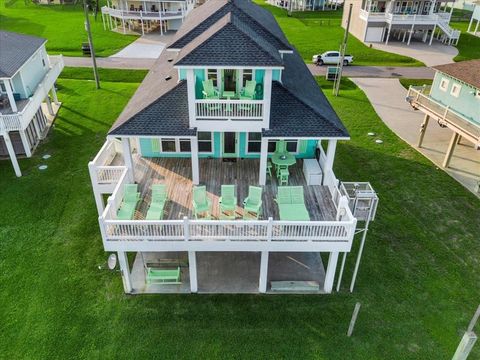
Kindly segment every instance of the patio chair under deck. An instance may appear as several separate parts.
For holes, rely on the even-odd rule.
[[[262,206],[262,193],[263,191],[261,187],[249,186],[248,197],[244,201],[244,211],[243,218],[246,219],[253,219],[251,218],[257,219],[259,218]]]
[[[221,196],[219,200],[220,214],[220,219],[235,219],[236,217],[235,211],[237,203],[235,191],[235,185],[221,185]]]
[[[211,219],[211,200],[207,197],[206,186],[195,186],[193,189],[193,210],[195,218],[198,219],[199,215],[204,214],[203,219]]]

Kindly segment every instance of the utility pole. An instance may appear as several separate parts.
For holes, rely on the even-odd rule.
[[[96,88],[100,90],[100,84],[97,67],[94,48],[89,19],[88,8],[86,1],[87,0],[83,0],[84,11],[85,17],[85,29],[88,35],[88,39],[91,55],[93,66],[94,76],[96,84]]]
[[[337,73],[335,78],[333,95],[338,96],[340,88],[341,79],[343,70],[343,66],[345,55],[346,50],[350,24],[353,4],[351,3],[350,2],[348,16],[345,31],[344,38],[340,48],[340,56]]]
[[[291,17],[292,15],[292,4],[294,0],[288,0],[289,2],[288,16]]]

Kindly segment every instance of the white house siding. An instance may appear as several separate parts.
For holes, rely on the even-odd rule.
[[[26,98],[32,95],[38,85],[42,80],[48,71],[49,67],[49,63],[47,54],[46,50],[43,45],[22,67],[19,72],[14,79],[15,92],[20,93],[22,98]],[[17,77],[21,77],[23,81],[23,85],[18,88],[15,82]]]

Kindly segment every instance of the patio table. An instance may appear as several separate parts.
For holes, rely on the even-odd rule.
[[[228,100],[235,97],[235,92],[233,91],[223,91],[222,96],[222,98],[226,98]],[[232,111],[231,106],[230,104],[227,104],[226,109],[227,112],[231,112]]]
[[[275,153],[273,154],[271,159],[273,164],[277,166],[285,166],[287,167],[295,164],[296,162],[295,156],[287,152],[283,153]],[[284,159],[281,157],[285,156],[285,158]]]
[[[279,204],[279,211],[281,220],[294,221],[310,221],[310,217],[307,209],[304,204]]]

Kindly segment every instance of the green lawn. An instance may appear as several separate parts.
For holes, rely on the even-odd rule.
[[[102,82],[102,90],[96,92],[93,81],[79,80],[81,71],[69,70],[75,80],[62,78],[58,81],[59,97],[63,104],[54,128],[32,158],[19,160],[25,176],[17,180],[8,161],[0,161],[0,298],[2,302],[0,314],[0,351],[2,358],[65,359],[199,358],[302,359],[440,359],[450,358],[477,305],[480,291],[480,249],[478,245],[480,201],[392,133],[379,119],[363,93],[350,82],[346,82],[339,98],[331,97],[331,84],[319,79],[326,93],[351,133],[352,141],[339,143],[335,167],[336,174],[343,180],[371,181],[381,199],[378,216],[369,234],[355,292],[351,294],[344,288],[340,293],[329,296],[172,295],[126,296],[123,292],[120,275],[96,268],[107,258],[103,250],[87,166],[104,141],[106,132],[139,84],[122,82]],[[362,306],[353,338],[345,336],[355,301],[360,301]],[[348,257],[344,285],[350,280],[355,253]],[[371,130],[385,142],[379,146],[367,134]],[[47,163],[49,168],[41,173],[36,166]],[[480,357],[478,345],[470,358]],[[46,153],[53,155],[48,161],[40,158]]]
[[[399,81],[402,85],[404,87],[408,90],[410,86],[417,86],[430,85],[433,83],[433,79],[415,79],[403,78],[399,78]]]
[[[470,34],[466,32],[468,28],[468,22],[464,21],[460,22],[451,22],[450,25],[454,28],[462,31],[457,47],[460,53],[454,58],[454,61],[461,61],[475,59],[480,59],[480,37]]]
[[[0,29],[40,36],[48,39],[47,46],[48,53],[53,54],[61,53],[67,56],[82,56],[81,49],[81,43],[88,41],[84,25],[84,15],[81,1],[76,5],[36,5],[30,1],[12,0],[0,0]],[[136,39],[136,36],[124,35],[103,29],[101,14],[99,14],[96,22],[91,15],[91,25],[95,48],[97,55],[103,57],[109,56],[117,52]]]
[[[270,5],[267,5],[264,0],[255,0],[255,2],[271,11],[289,40],[296,48],[307,63],[311,62],[312,56],[330,50],[338,50],[344,35],[344,30],[341,26],[342,10],[332,11],[300,12],[294,12],[292,17],[287,17],[287,11]],[[424,66],[424,64],[414,59],[404,56],[386,52],[370,48],[364,44],[352,35],[350,34],[347,47],[347,53],[354,55],[354,65],[400,66]]]

